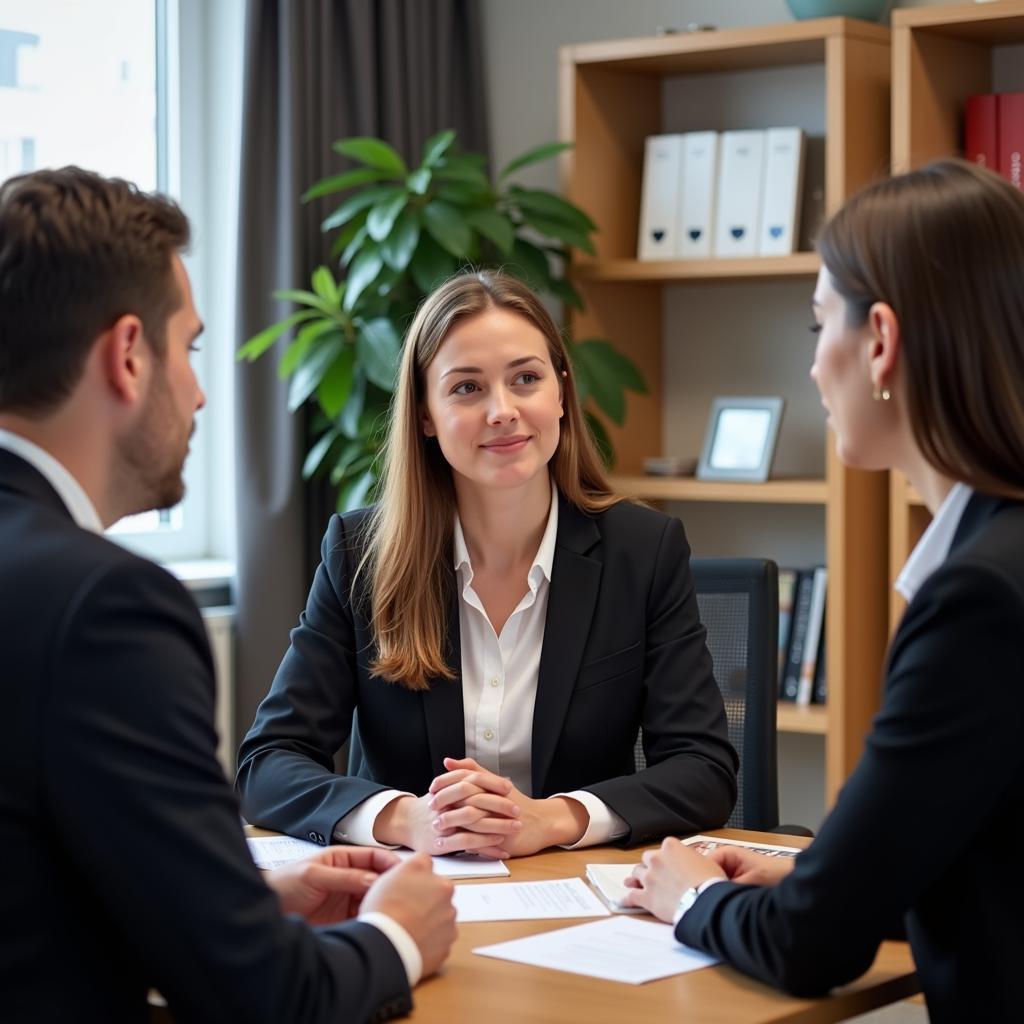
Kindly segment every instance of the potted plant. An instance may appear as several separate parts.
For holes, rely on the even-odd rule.
[[[240,359],[256,360],[287,332],[295,332],[280,358],[281,379],[289,379],[288,408],[293,412],[314,400],[311,445],[302,469],[304,479],[326,471],[338,489],[338,510],[348,510],[372,501],[384,424],[404,332],[423,296],[462,267],[501,267],[540,291],[581,309],[583,301],[564,275],[570,246],[592,253],[593,222],[577,207],[547,190],[524,188],[508,180],[518,169],[556,156],[568,144],[554,143],[537,147],[508,162],[493,184],[486,173],[484,156],[459,151],[453,131],[444,131],[427,140],[419,166],[410,169],[393,147],[375,138],[351,138],[335,142],[333,149],[361,166],[316,183],[301,198],[305,202],[342,192],[346,196],[321,224],[324,232],[336,232],[331,251],[344,271],[339,278],[325,265],[313,271],[310,290],[275,291],[275,298],[295,303],[297,310],[249,339],[237,354]],[[594,408],[620,425],[625,417],[625,391],[645,392],[644,380],[633,363],[604,339],[569,340],[578,389],[594,436],[610,464],[613,454],[608,435]]]

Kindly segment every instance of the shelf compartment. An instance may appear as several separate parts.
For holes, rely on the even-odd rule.
[[[826,480],[807,479],[771,480],[763,483],[706,481],[688,477],[635,476],[614,476],[611,483],[616,491],[639,499],[661,501],[694,501],[738,503],[825,505],[829,496]]]

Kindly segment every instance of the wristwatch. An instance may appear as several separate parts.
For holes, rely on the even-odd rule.
[[[701,890],[699,887],[695,886],[684,891],[678,903],[672,919],[673,926],[677,925],[679,921],[692,907],[700,894]]]

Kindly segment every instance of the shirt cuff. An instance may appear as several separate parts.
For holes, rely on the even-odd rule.
[[[378,842],[374,836],[374,827],[376,819],[385,807],[399,797],[414,795],[394,790],[385,790],[375,794],[363,801],[336,823],[332,836],[335,842],[344,844],[391,849],[399,848]]]
[[[728,880],[722,877],[711,877],[703,881],[696,887],[697,897],[698,898],[713,885]],[[696,901],[694,899],[694,903],[684,909],[677,910],[673,917],[672,923],[673,929],[692,907]]]
[[[389,940],[395,948],[404,966],[410,987],[414,987],[422,977],[423,964],[421,955],[415,942],[403,926],[389,916],[379,911],[368,911],[358,915],[357,920],[371,925],[379,929]]]
[[[569,793],[560,793],[552,795],[572,799],[583,805],[589,816],[588,826],[584,834],[576,843],[564,845],[564,849],[577,849],[607,843],[628,834],[629,826],[597,796],[587,791],[573,791]]]

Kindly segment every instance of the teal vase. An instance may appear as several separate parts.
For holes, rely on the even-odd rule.
[[[842,16],[872,21],[880,20],[888,11],[892,0],[786,0],[787,5],[796,19],[803,19]]]

